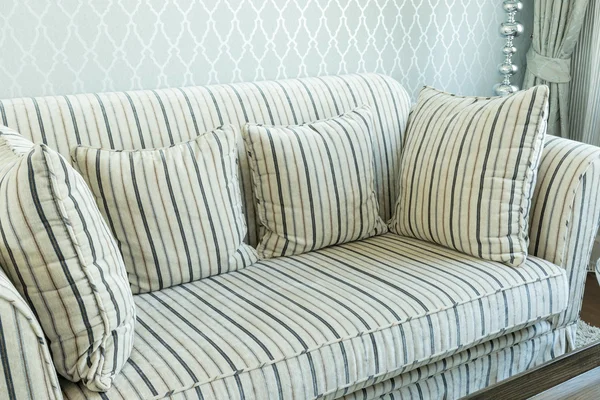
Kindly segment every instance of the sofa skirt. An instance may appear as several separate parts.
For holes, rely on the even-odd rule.
[[[449,400],[461,398],[493,384],[540,365],[566,353],[568,332],[576,330],[576,323],[568,326],[552,330],[549,321],[543,321],[519,331],[489,341],[436,362],[393,377],[382,377],[369,386],[355,391],[345,396],[339,397],[345,400],[360,400],[383,399],[395,400],[406,399]]]

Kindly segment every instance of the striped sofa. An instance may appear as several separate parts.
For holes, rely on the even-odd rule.
[[[0,272],[0,399],[296,399],[459,398],[573,349],[587,265],[600,214],[600,149],[560,138],[547,138],[531,212],[529,257],[523,267],[513,268],[461,254],[433,244],[390,234],[294,256],[261,261],[247,268],[154,292],[134,296],[138,316],[132,355],[110,390],[99,394],[56,376],[48,344],[34,314],[4,273]],[[367,103],[376,115],[375,157],[376,187],[382,219],[389,221],[397,194],[395,182],[410,103],[407,92],[392,78],[370,74],[143,91],[0,100],[0,123],[16,130],[36,143],[43,142],[67,157],[75,144],[121,149],[151,148],[178,143],[226,123],[297,124],[337,115]],[[247,157],[240,143],[240,176],[248,228],[247,242],[256,246],[259,233]]]

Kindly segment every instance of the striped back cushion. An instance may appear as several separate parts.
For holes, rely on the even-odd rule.
[[[207,133],[191,141],[155,150],[113,151],[79,146],[73,152],[73,161],[94,193],[97,204],[116,237],[126,265],[133,293],[149,292],[242,268],[256,262],[256,251],[242,241],[247,232],[242,210],[237,170],[237,141],[241,141],[240,132],[230,125]]]
[[[387,232],[387,227],[379,216],[377,197],[374,190],[374,179],[372,146],[373,116],[369,107],[362,107],[338,117],[298,126],[268,126],[248,124],[242,129],[250,161],[257,199],[259,220],[265,232],[258,246],[258,254],[264,258],[293,255],[315,250],[325,247],[361,239]]]
[[[107,390],[129,357],[134,337],[135,307],[121,256],[85,182],[63,157],[45,145],[26,145],[23,138],[0,134],[0,149],[12,148],[12,154],[4,153],[0,170],[0,264],[21,294],[30,304],[48,340],[57,372],[71,381],[81,381],[92,390]]]
[[[399,178],[399,196],[394,217],[390,224],[390,229],[396,233],[430,241],[482,258],[517,266],[526,260],[528,244],[528,216],[545,134],[549,91],[546,86],[540,86],[503,98],[459,97],[429,88],[424,88],[410,117]]]
[[[247,122],[281,125],[300,124],[340,115],[364,104],[371,105],[375,118],[373,142],[376,188],[382,218],[387,221],[391,216],[393,205],[396,198],[395,174],[398,169],[404,128],[407,120],[410,103],[408,95],[398,82],[389,77],[372,74],[363,74],[209,86],[143,91],[0,100],[0,123],[17,130],[35,143],[45,143],[69,159],[71,149],[79,144],[100,148],[129,149],[156,148],[194,139],[198,135],[226,124],[232,124],[240,129]],[[240,142],[239,153],[241,189],[245,204],[244,213],[247,219],[249,244],[256,245],[258,236],[250,173],[243,146]]]

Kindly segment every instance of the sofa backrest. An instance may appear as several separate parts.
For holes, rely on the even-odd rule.
[[[312,78],[138,91],[10,99],[0,100],[0,123],[16,130],[36,143],[44,143],[61,153],[70,161],[70,150],[78,144],[115,149],[138,149],[162,147],[191,139],[202,133],[229,122],[240,127],[246,122],[282,125],[309,122],[338,115],[365,104],[372,106],[375,117],[374,153],[376,180],[381,215],[386,222],[391,216],[396,196],[395,173],[398,168],[403,137],[410,106],[409,96],[402,86],[390,77],[374,74],[361,74]],[[240,143],[240,183],[245,203],[245,213],[248,223],[248,242],[253,245],[257,244],[258,226],[255,215],[251,178],[243,143]]]

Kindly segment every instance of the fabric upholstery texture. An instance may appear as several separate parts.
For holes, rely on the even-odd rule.
[[[522,350],[508,347],[505,352],[498,352],[498,364],[482,362],[504,346],[507,331],[479,338],[475,349],[465,344],[459,349],[444,354],[440,332],[447,332],[446,328],[436,331],[440,340],[435,349],[443,352],[429,359],[423,348],[414,349],[419,360],[383,374],[386,366],[380,361],[379,371],[383,373],[344,388],[331,389],[328,399],[373,386],[379,395],[389,392],[389,386],[380,391],[379,384],[400,375],[393,385],[410,385],[410,393],[443,393],[445,383],[463,393],[464,374],[471,374],[472,380],[486,375],[488,367],[492,377],[496,374],[500,380],[533,365],[562,354],[565,345],[571,351],[581,303],[586,268],[600,210],[597,191],[600,189],[599,149],[559,138],[548,138],[539,168],[539,178],[533,191],[529,253],[534,256],[516,270],[479,260],[471,266],[454,266],[451,270],[475,287],[445,277],[440,271],[448,270],[445,263],[437,270],[417,260],[430,260],[430,248],[459,257],[466,257],[428,243],[415,241],[428,250],[413,256],[402,247],[385,243],[386,249],[414,258],[408,271],[416,276],[406,281],[403,274],[390,282],[431,304],[431,316],[468,315],[460,321],[461,341],[468,342],[463,330],[480,314],[478,306],[489,320],[502,320],[505,311],[510,316],[525,313],[539,319],[528,330],[531,336],[529,349],[544,356],[533,356],[535,360],[513,356]],[[404,89],[391,78],[372,74],[147,91],[0,100],[0,122],[18,130],[36,143],[45,143],[69,158],[71,149],[78,144],[115,149],[155,148],[194,139],[199,134],[229,122],[239,127],[250,121],[275,125],[299,124],[343,114],[363,104],[371,105],[375,118],[374,140],[375,182],[382,218],[387,221],[390,218],[397,192],[397,177],[409,101]],[[384,354],[395,354],[406,342],[407,351],[413,351],[411,339],[418,336],[428,327],[418,313],[421,307],[407,308],[403,314],[395,309],[408,297],[380,281],[365,279],[357,271],[370,267],[373,275],[379,274],[380,263],[360,257],[356,265],[356,252],[344,254],[332,253],[340,250],[336,247],[292,257],[305,263],[317,257],[318,267],[298,269],[299,262],[291,259],[272,259],[239,271],[164,290],[173,299],[182,287],[193,289],[213,281],[228,283],[227,280],[255,270],[274,278],[263,283],[269,285],[272,279],[278,279],[275,270],[288,273],[296,271],[304,276],[317,275],[305,285],[280,282],[289,290],[283,293],[308,309],[339,307],[336,319],[350,326],[343,331],[332,325],[340,335],[364,330],[364,324],[347,308],[327,305],[333,300],[322,295],[316,297],[305,287],[309,285],[343,301],[364,319],[372,329],[396,318],[389,309],[377,304],[390,298],[390,308],[403,319],[409,313],[418,318],[405,318],[396,329],[408,332],[406,340],[387,341],[383,352],[382,340],[375,334],[379,360],[385,359]],[[194,342],[188,343],[189,326],[177,322],[178,315],[171,315],[165,328],[161,321],[150,327],[163,334],[164,345],[143,327],[137,326],[132,362],[128,362],[115,385],[103,398],[130,398],[154,397],[141,376],[149,376],[157,391],[175,385],[178,389],[195,380],[177,357],[184,361],[197,378],[204,376],[191,369],[199,364],[193,358],[200,357],[202,362],[210,362]],[[49,383],[57,380],[52,369],[42,366],[45,358],[32,352],[38,345],[42,355],[45,342],[32,343],[40,334],[25,332],[26,325],[3,324],[3,332],[8,341],[6,348],[12,382],[28,382],[27,388],[17,383],[19,394],[38,393],[39,399],[57,389]],[[256,246],[258,239],[248,163],[243,145],[238,149],[245,210],[249,225],[248,241]],[[562,269],[569,282],[567,309],[546,320],[548,282]],[[232,376],[203,385],[201,393],[195,387],[171,395],[173,399],[198,398],[209,387],[210,396],[223,394],[227,399],[230,393],[237,397],[237,384]],[[366,375],[373,370],[373,350],[364,350],[372,342],[368,333],[344,346],[348,357],[364,360],[370,357],[362,370]],[[237,286],[255,285],[272,298],[268,306],[261,299],[260,306],[285,323],[299,313],[297,308],[284,315],[279,310],[289,308],[289,303],[277,304],[283,300],[264,287],[251,281]],[[289,335],[281,325],[267,316],[261,318],[279,331],[268,337],[265,334],[257,336],[273,356],[288,350],[279,343],[282,334]],[[491,298],[500,306],[495,309],[488,296],[472,300],[476,311],[465,311],[465,304],[458,302],[450,308],[451,300],[435,300],[443,291],[453,296],[470,297],[476,290],[483,296],[497,289],[501,292]],[[220,309],[241,321],[237,315],[248,316],[236,305],[241,303],[254,307],[222,288],[223,285],[211,284],[224,293],[218,300],[207,300],[227,304]],[[536,274],[532,261],[544,258],[562,268],[551,267],[542,260],[538,273],[553,272],[544,280],[524,286],[529,288],[533,306],[527,301],[527,289],[519,285],[521,292],[513,286]],[[60,380],[66,398],[102,398],[99,393],[93,393],[79,385]],[[339,360],[343,360],[340,349],[329,353],[310,354],[317,366],[321,359],[316,358],[320,354],[338,366],[327,370],[344,376],[338,380],[341,387],[345,382],[345,374]],[[295,368],[283,370],[283,364],[277,364],[278,369],[299,380],[311,378],[308,352]],[[275,396],[279,395],[272,364],[266,364],[252,373],[252,382],[270,379]],[[305,327],[313,335],[313,330],[331,332],[316,316],[311,320],[304,317],[291,326],[296,329]],[[14,321],[13,308],[0,303],[0,319]],[[246,345],[235,338],[248,337],[243,331],[235,337],[229,333],[224,339],[237,349]],[[248,399],[255,387],[248,384],[250,372],[239,372]],[[431,288],[415,279],[433,277],[439,287],[431,298]],[[196,310],[195,306],[207,307],[191,295],[187,300],[176,299],[184,305],[194,302],[190,313]],[[360,289],[367,282],[366,293],[346,292],[344,280]],[[440,363],[451,370],[423,380]],[[267,353],[253,339],[244,340],[255,348],[256,358]],[[342,268],[342,282],[322,277],[324,272],[337,273]],[[348,266],[345,267],[336,261],[332,266],[321,254],[333,254]],[[259,305],[255,289],[245,289],[240,294],[245,295],[251,291],[247,299]],[[180,313],[194,323],[201,317],[182,313],[185,310],[176,304]],[[162,351],[154,357],[142,338]],[[0,394],[6,381],[5,369],[0,371]],[[386,240],[392,234],[367,239],[367,242]],[[292,296],[289,291],[306,291],[310,296]],[[150,299],[162,293],[140,294],[141,299]],[[0,289],[0,297],[11,287],[9,281]],[[171,311],[160,305],[154,316]],[[244,363],[222,368],[226,374]],[[303,349],[295,337],[289,340],[295,347]],[[362,242],[345,244],[341,248],[354,248]],[[223,360],[212,350],[211,354],[222,366]],[[390,257],[397,268],[404,269],[405,261],[400,264]],[[505,292],[509,308],[506,309],[501,297]],[[44,381],[50,389],[39,392]],[[371,257],[380,258],[380,247]],[[281,260],[295,264],[278,266]],[[233,297],[237,302],[234,308],[228,298]],[[14,297],[7,301],[21,305]],[[26,317],[32,328],[36,322]],[[304,380],[293,388],[304,387]],[[471,271],[485,274],[483,279]],[[502,278],[498,282],[485,276]],[[305,332],[299,337],[307,343]],[[318,390],[325,388],[319,379]],[[262,321],[257,329],[266,329]],[[492,331],[487,323],[485,334]],[[508,330],[524,331],[515,326]],[[483,353],[478,350],[481,346],[487,346]],[[224,322],[225,327],[231,327],[232,322]],[[551,307],[559,308],[553,299]],[[314,389],[307,383],[308,392]]]
[[[34,145],[31,141],[27,139],[14,130],[4,126],[0,125],[0,167],[13,163],[15,158],[30,151]]]
[[[410,100],[406,90],[393,78],[375,74],[350,75],[219,85],[126,92],[88,94],[0,100],[0,123],[17,130],[35,143],[45,143],[70,160],[71,149],[79,144],[93,147],[128,150],[158,148],[194,139],[200,134],[231,123],[240,129],[247,122],[275,125],[296,125],[340,115],[363,105],[369,105],[374,113],[373,152],[376,191],[382,220],[389,221],[397,195],[395,183]],[[255,247],[259,239],[249,165],[243,143],[239,143],[240,178],[248,229],[248,243]]]
[[[143,293],[158,290],[246,267],[257,260],[256,251],[243,242],[247,231],[243,214],[238,178],[237,141],[241,139],[239,131],[230,125],[198,136],[195,140],[154,150],[113,151],[79,146],[73,150],[73,161],[94,194],[98,206],[117,240],[122,253],[133,293]]]
[[[373,154],[372,147],[373,117],[370,107],[361,107],[341,116],[302,125],[286,126],[244,125],[243,133],[253,178],[259,220],[264,233],[257,248],[260,258],[267,258],[299,254],[329,246],[362,239],[387,232],[387,227],[379,216],[379,207],[374,187]]]
[[[600,219],[600,148],[562,138],[548,136],[545,145],[541,160],[535,190],[536,196],[531,209],[531,217],[529,253],[565,268],[570,284],[569,304],[566,311],[556,318],[556,327],[570,325],[579,318],[586,276],[586,271]],[[569,351],[575,347],[575,329],[569,329]]]
[[[520,269],[512,269],[498,263],[478,259],[416,239],[387,234],[295,256],[265,260],[245,269],[152,293],[135,296],[138,313],[134,349],[128,365],[104,397],[110,399],[160,398],[183,393],[206,399],[267,398],[267,393],[284,398],[306,399],[336,393],[361,384],[368,387],[374,377],[404,372],[490,339],[532,325],[565,309],[568,290],[564,269],[532,256]],[[74,384],[65,384],[63,388],[67,400],[85,398],[93,394]]]
[[[3,164],[0,168],[0,264],[23,297],[28,301],[48,340],[57,372],[71,381],[81,381],[91,390],[107,390],[129,356],[134,335],[135,307],[121,256],[116,245],[94,202],[93,197],[80,175],[58,154],[43,144],[26,146],[26,142],[13,134],[0,134],[0,149],[12,148],[12,155],[3,150]]]
[[[546,320],[525,329],[491,340],[442,360],[376,383],[370,387],[361,389],[342,397],[343,400],[401,399],[414,400],[424,400],[441,399],[450,400],[459,399],[486,387],[549,361],[565,353],[565,328],[553,329]]]
[[[600,63],[600,24],[600,0],[589,0],[589,3],[579,37],[579,40],[573,52],[572,61],[573,68],[571,72],[572,76],[569,98],[569,108],[568,112],[569,124],[569,138],[598,146],[600,145],[600,74],[596,71]]]
[[[396,233],[434,242],[480,258],[506,263],[511,266],[520,266],[527,257],[529,210],[545,133],[545,121],[548,104],[548,87],[541,86],[503,98],[464,97],[452,95],[427,87],[422,90],[409,120],[399,176],[399,195],[390,228]]]
[[[26,400],[40,398],[54,400],[61,400],[62,396],[56,372],[43,331],[35,315],[0,267],[0,397],[12,400]]]
[[[550,89],[548,128],[548,134],[572,138],[569,128],[569,99],[571,75],[571,56],[578,40],[588,6],[589,0],[534,0],[534,17],[532,42],[527,55],[527,63],[523,83],[523,88],[530,88],[536,85],[548,85]]]

